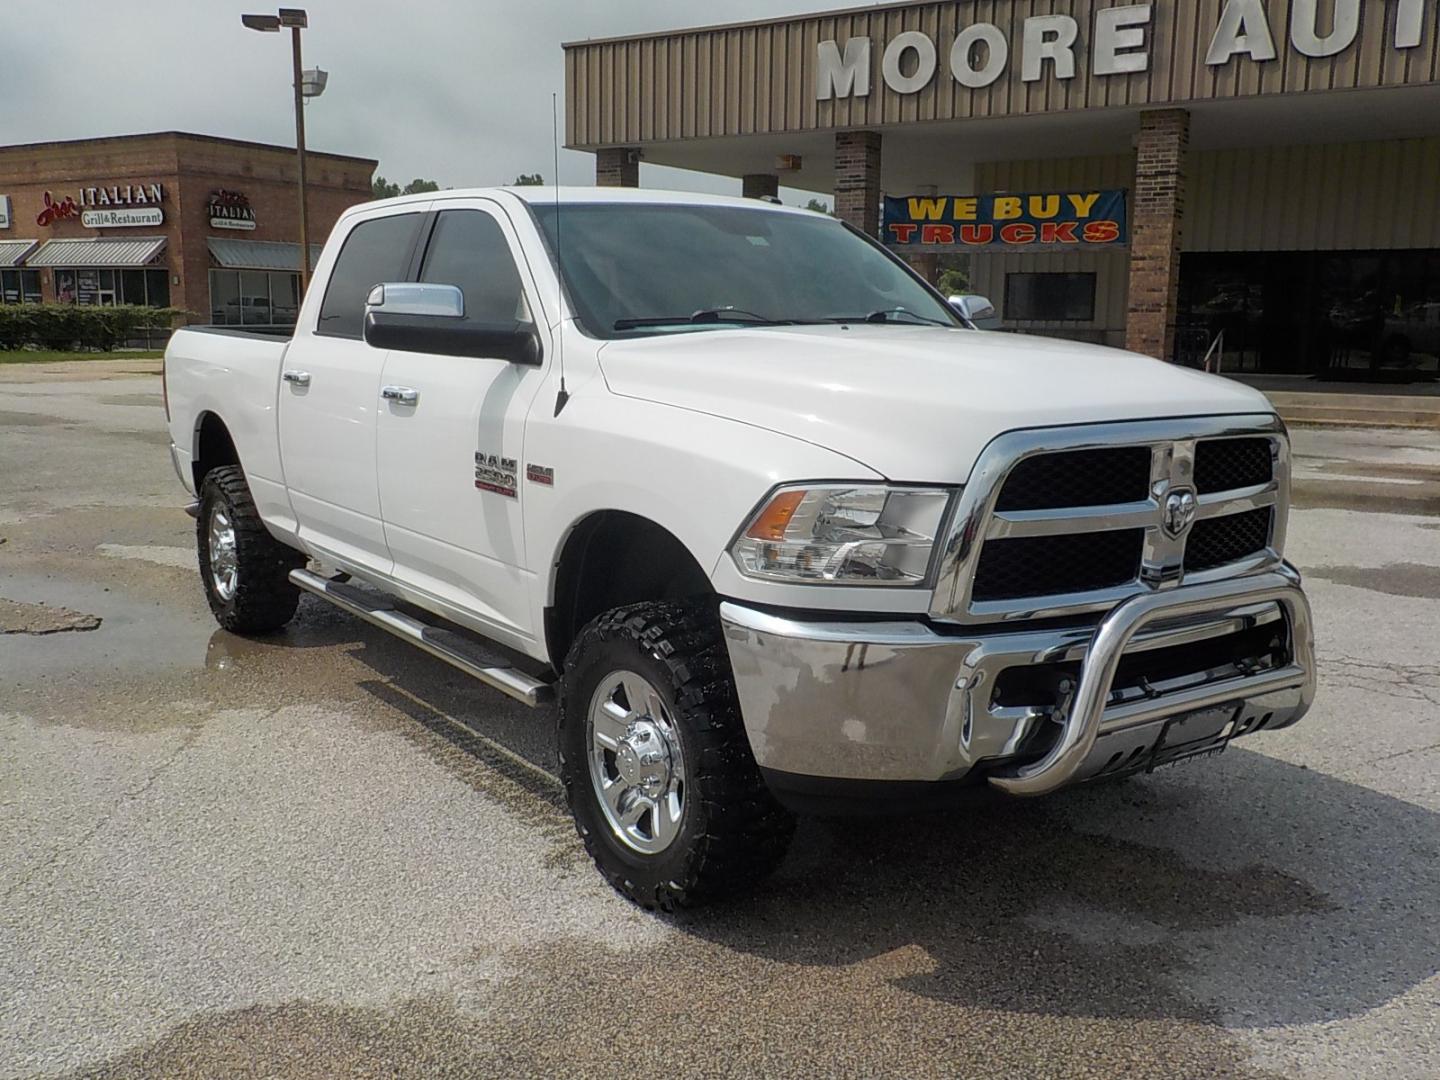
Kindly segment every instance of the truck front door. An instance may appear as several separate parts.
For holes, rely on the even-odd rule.
[[[323,264],[311,287],[324,287],[316,319],[308,316],[317,307],[311,302],[285,357],[279,396],[279,434],[285,479],[302,538],[340,563],[389,574],[391,562],[381,521],[376,469],[376,417],[381,410],[380,379],[386,352],[368,346],[363,339],[364,303],[372,285],[406,278],[427,207],[421,205],[406,213],[382,213],[360,220],[345,237],[340,253],[327,276]]]
[[[460,621],[470,621],[492,636],[518,646],[533,639],[521,507],[526,494],[524,442],[526,416],[545,378],[545,369],[502,360],[391,350],[386,359],[381,382],[406,398],[385,401],[378,420],[379,494],[386,538],[398,581],[443,602]],[[484,323],[531,320],[534,280],[512,252],[520,250],[513,227],[501,208],[487,200],[444,202],[426,239],[419,277],[424,282],[458,286],[464,294],[464,318]]]

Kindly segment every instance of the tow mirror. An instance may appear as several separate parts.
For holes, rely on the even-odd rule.
[[[422,283],[385,283],[374,286],[367,299],[363,337],[371,347],[432,354],[503,360],[523,365],[538,366],[543,356],[535,324],[521,321],[490,322],[466,319],[463,290],[453,285]]]
[[[986,297],[970,294],[950,296],[949,302],[958,314],[975,329],[990,329],[998,326],[999,318],[993,303]]]

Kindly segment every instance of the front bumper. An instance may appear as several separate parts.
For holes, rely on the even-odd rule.
[[[1011,795],[1042,795],[1088,779],[1132,771],[1226,743],[1231,737],[1292,725],[1308,711],[1316,689],[1311,614],[1296,572],[1286,566],[1274,572],[1135,596],[1120,603],[1094,625],[1045,630],[966,628],[947,634],[923,622],[807,622],[725,601],[720,612],[749,740],[759,765],[768,773],[843,781],[935,782],[982,776]],[[1174,656],[1268,625],[1282,641],[1277,660],[1218,667],[1164,680],[1139,679],[1138,693],[1118,687],[1117,672],[1141,653]],[[1076,672],[1052,705],[1004,703],[997,681],[1019,668],[1050,669],[1067,664]]]

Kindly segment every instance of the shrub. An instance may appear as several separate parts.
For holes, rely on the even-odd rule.
[[[111,350],[150,331],[171,329],[186,313],[179,309],[124,305],[103,307],[68,304],[0,304],[0,349],[11,350],[32,346],[55,351],[88,350]]]

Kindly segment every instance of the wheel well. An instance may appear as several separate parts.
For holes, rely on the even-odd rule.
[[[197,450],[196,459],[192,465],[196,491],[198,492],[207,474],[216,468],[228,465],[240,465],[240,460],[229,431],[217,414],[206,412],[202,417],[198,427],[196,446]]]
[[[619,511],[606,511],[592,514],[573,529],[557,562],[554,606],[546,610],[547,645],[553,666],[560,671],[573,639],[584,626],[601,613],[627,604],[708,595],[713,591],[707,575],[683,543],[665,528],[641,516]]]

